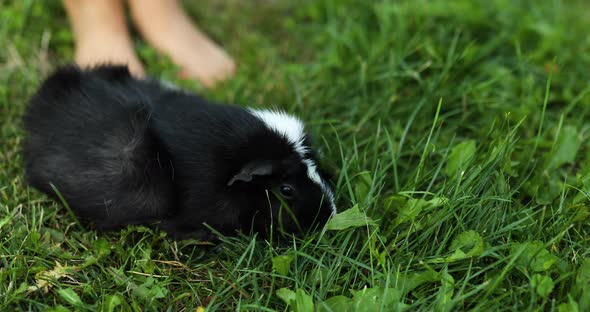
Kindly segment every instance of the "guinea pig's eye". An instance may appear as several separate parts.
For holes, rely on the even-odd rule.
[[[287,184],[282,184],[279,188],[280,195],[285,198],[288,199],[289,199],[293,198],[295,191],[293,187],[291,185]]]

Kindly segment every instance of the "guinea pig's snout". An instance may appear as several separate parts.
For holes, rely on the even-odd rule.
[[[314,223],[316,226],[320,227],[320,228],[324,226],[331,216],[335,214],[335,212],[332,208],[330,204],[331,203],[327,203],[323,202],[317,214],[317,217]]]

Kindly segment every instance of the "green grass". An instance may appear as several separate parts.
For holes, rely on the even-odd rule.
[[[180,84],[214,99],[251,106],[280,107],[303,117],[315,137],[325,165],[335,171],[339,210],[356,209],[339,216],[329,229],[282,246],[250,237],[226,238],[218,248],[168,240],[164,234],[138,227],[104,235],[80,227],[63,207],[23,184],[22,157],[19,150],[23,135],[20,118],[28,99],[47,72],[72,58],[72,37],[59,1],[0,1],[0,310],[147,310],[190,311],[202,305],[214,310],[294,310],[327,309],[340,304],[367,310],[535,310],[590,311],[590,153],[590,5],[584,0],[513,1],[509,0],[407,1],[330,0],[302,1],[187,1],[188,9],[200,25],[238,60],[239,75],[214,90],[205,90],[188,81]],[[136,46],[151,75],[175,81],[173,65],[139,40]],[[351,228],[338,226],[352,217]]]

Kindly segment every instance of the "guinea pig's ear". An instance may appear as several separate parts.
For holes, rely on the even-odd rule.
[[[231,186],[234,182],[238,181],[249,182],[256,176],[267,176],[272,174],[273,167],[271,162],[261,161],[257,161],[246,164],[240,171],[240,172],[233,176],[231,180],[226,185]]]

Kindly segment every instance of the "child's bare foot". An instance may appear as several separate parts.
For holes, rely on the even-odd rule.
[[[129,0],[130,9],[135,23],[145,38],[155,47],[172,58],[174,62],[181,67],[181,76],[188,78],[195,78],[199,80],[206,86],[211,87],[218,81],[231,77],[235,71],[235,64],[231,57],[221,48],[205,35],[194,25],[176,0]]]
[[[135,75],[140,77],[144,75],[144,69],[134,53],[133,46],[128,33],[124,13],[124,8],[120,0],[64,0],[65,7],[70,19],[75,37],[76,45],[75,58],[77,64],[83,67],[89,67],[104,63],[117,64],[124,64],[128,65],[130,72]]]

